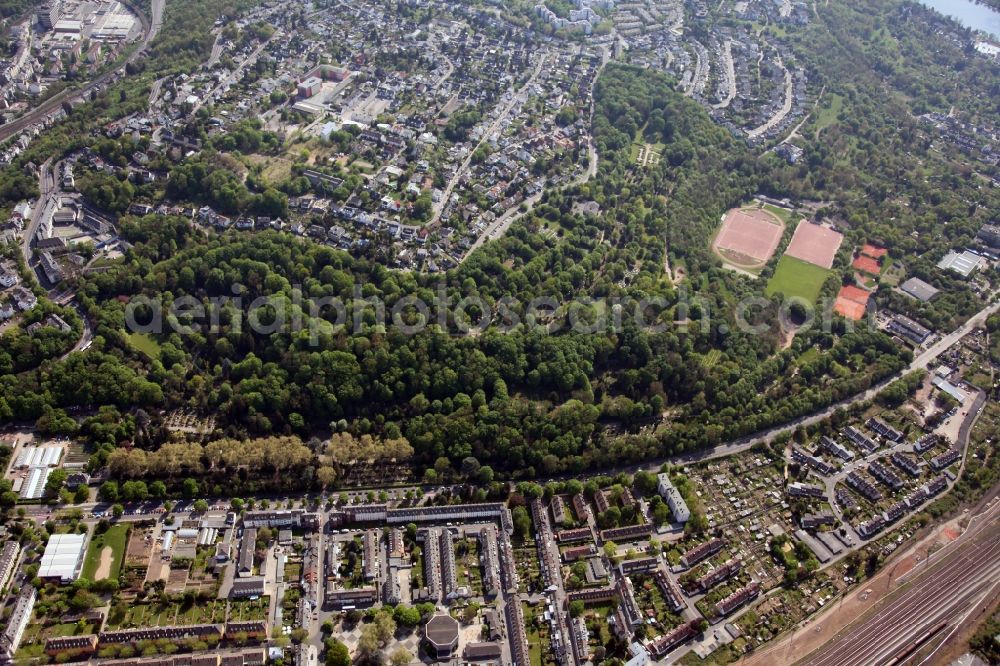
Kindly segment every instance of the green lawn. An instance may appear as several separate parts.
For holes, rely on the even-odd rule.
[[[183,606],[179,607],[177,615],[177,622],[183,625],[217,623],[224,622],[226,617],[226,602],[223,600],[212,600],[205,602],[200,602],[194,603],[189,606]]]
[[[769,296],[781,291],[786,297],[798,296],[811,303],[816,302],[825,281],[830,274],[829,270],[814,265],[788,255],[783,255],[779,261],[774,274],[767,285],[766,292]]]
[[[129,526],[124,524],[117,524],[110,527],[107,532],[93,537],[88,548],[81,576],[89,580],[94,580],[100,566],[102,550],[106,547],[112,547],[112,561],[109,578],[114,580],[118,579],[128,538]]]
[[[821,354],[820,350],[815,347],[810,347],[799,356],[796,362],[799,366],[816,361]]]
[[[232,601],[230,604],[230,621],[249,621],[266,620],[269,607],[269,597],[265,596],[257,599]]]
[[[142,333],[130,333],[127,337],[133,348],[144,354],[151,359],[158,359],[160,354],[160,344],[148,334]]]
[[[226,620],[227,610],[227,601],[213,599],[206,601],[198,601],[190,604],[178,601],[174,601],[146,603],[118,604],[112,610],[108,623],[108,628],[122,628],[221,623]],[[258,605],[251,611],[256,615],[260,615]],[[267,607],[265,601],[264,615]],[[242,605],[239,610],[245,610]]]
[[[792,224],[796,216],[793,211],[769,204],[764,204],[763,209],[773,214],[785,223],[786,227]]]
[[[841,95],[835,94],[831,94],[829,107],[822,103],[815,123],[817,133],[837,122],[840,113],[843,107],[844,99]]]

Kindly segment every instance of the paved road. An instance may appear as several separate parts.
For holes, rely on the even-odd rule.
[[[206,70],[211,70],[219,61],[222,55],[224,42],[221,29],[215,39],[209,58],[203,64],[203,68]]]
[[[54,175],[52,171],[52,158],[50,158],[39,168],[39,182],[40,196],[34,207],[30,221],[22,236],[21,249],[26,264],[30,265],[31,253],[31,246],[41,222],[49,215],[48,210],[52,202],[52,198],[56,188]]]
[[[476,151],[494,134],[499,131],[513,108],[519,101],[523,103],[527,98],[523,93],[538,77],[548,59],[547,52],[539,60],[535,68],[526,82],[517,92],[512,92],[510,100],[493,121],[482,134],[480,141],[470,150],[467,156],[453,176],[448,182],[439,202],[434,210],[434,214],[429,224],[433,226],[439,221],[442,213],[448,202],[455,187],[465,175],[469,168]]]
[[[151,107],[154,105],[158,98],[163,84],[167,79],[169,77],[162,77],[155,80],[152,85],[150,91],[147,104]]]
[[[725,66],[724,71],[726,78],[728,89],[726,98],[713,106],[714,109],[720,109],[727,108],[735,98],[737,94],[737,87],[734,63],[732,53],[733,40],[726,40],[723,51],[723,59]]]
[[[502,236],[513,223],[525,215],[520,205],[506,211],[485,228],[462,257],[463,262],[476,250],[487,242]],[[599,158],[592,134],[588,142],[588,168],[570,184],[573,186],[582,185],[596,176],[599,163]],[[599,77],[610,58],[609,50],[602,46],[601,63],[593,79],[590,91],[589,126],[593,127],[594,103],[594,88]],[[546,192],[545,188],[523,201],[526,210],[530,211]]]
[[[784,77],[785,95],[782,107],[767,122],[755,129],[748,132],[748,137],[753,139],[765,134],[782,122],[787,115],[791,112],[793,104],[793,85],[791,72],[784,65],[780,57],[777,60],[778,65],[784,70]]]
[[[807,666],[845,666],[859,664],[872,665],[890,663],[895,656],[944,622],[959,620],[1000,582],[1000,504],[995,504],[983,519],[970,528],[945,551],[932,557],[932,561],[898,593],[801,662]]]
[[[83,324],[83,328],[81,337],[70,351],[59,358],[63,360],[73,353],[83,351],[89,348],[94,338],[94,332],[89,318],[79,305],[73,304]]]
[[[119,67],[102,74],[80,88],[64,90],[45,101],[24,115],[0,127],[0,143],[5,141],[21,133],[27,128],[45,121],[48,115],[58,110],[64,101],[78,97],[85,98],[92,90],[115,81],[123,74],[126,66],[143,56],[145,49],[158,33],[161,27],[165,0],[152,0],[152,21],[128,2],[124,2],[139,18],[145,35],[140,45]]]
[[[246,68],[255,63],[260,55],[271,42],[283,35],[283,32],[279,29],[274,32],[267,40],[262,43],[246,58],[239,64],[235,70],[208,93],[202,97],[193,107],[190,114],[192,117],[206,103],[214,99],[215,95],[227,88],[234,83],[238,82]]]

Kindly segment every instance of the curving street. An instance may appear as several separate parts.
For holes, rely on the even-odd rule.
[[[148,17],[127,1],[123,2],[138,18],[142,25],[145,35],[136,50],[118,67],[103,73],[80,88],[67,89],[46,100],[22,116],[0,127],[0,143],[14,137],[33,125],[45,122],[47,116],[60,109],[63,102],[76,97],[84,98],[93,90],[115,82],[123,75],[126,66],[144,56],[145,50],[161,29],[165,0],[151,0],[152,17]]]

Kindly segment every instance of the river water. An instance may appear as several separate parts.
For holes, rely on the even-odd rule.
[[[953,18],[964,27],[990,34],[995,39],[1000,39],[1000,13],[986,5],[977,3],[972,0],[917,0],[922,4],[932,8],[942,14]]]

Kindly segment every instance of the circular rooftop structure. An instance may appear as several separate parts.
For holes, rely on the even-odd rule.
[[[439,658],[449,658],[457,652],[459,633],[459,622],[447,613],[437,613],[430,618],[425,626],[425,637],[429,646],[431,654]]]

